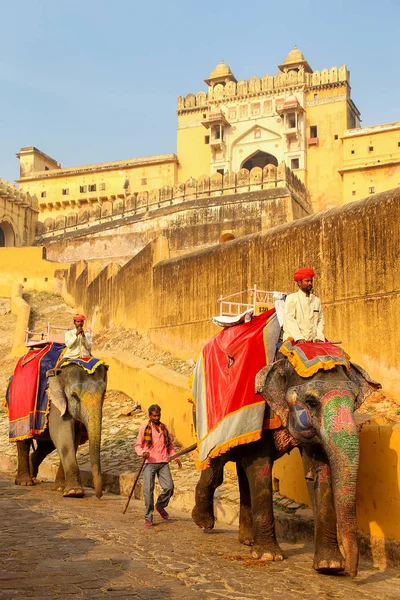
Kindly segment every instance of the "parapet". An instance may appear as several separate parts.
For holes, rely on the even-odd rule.
[[[38,203],[37,199],[35,195],[30,195],[29,192],[25,192],[19,188],[1,178],[0,179],[0,197],[12,202],[16,205],[23,207],[29,208],[35,212],[39,212],[38,207]]]
[[[285,88],[296,86],[303,86],[310,89],[327,85],[332,85],[340,83],[349,83],[350,75],[345,64],[340,67],[334,67],[310,73],[301,68],[297,71],[293,70],[286,72],[279,72],[275,76],[269,75],[265,75],[261,78],[253,76],[250,80],[230,81],[224,85],[221,82],[209,89],[208,94],[201,90],[197,95],[189,94],[186,97],[178,96],[178,113],[183,110],[205,107],[209,101],[228,99],[241,99],[245,97],[280,91]]]
[[[39,236],[62,231],[78,229],[81,225],[106,223],[123,217],[167,208],[173,205],[179,204],[200,198],[239,194],[260,190],[270,190],[276,188],[286,188],[303,207],[307,213],[312,213],[312,208],[308,193],[304,185],[296,175],[283,162],[277,167],[271,163],[263,168],[255,167],[251,170],[243,169],[237,172],[229,172],[225,174],[216,173],[211,176],[203,175],[197,179],[191,178],[184,183],[178,183],[173,186],[165,186],[159,189],[136,193],[117,199],[113,202],[108,200],[101,203],[83,207],[76,211],[60,214],[54,218],[49,217],[42,223],[38,223],[37,234]]]

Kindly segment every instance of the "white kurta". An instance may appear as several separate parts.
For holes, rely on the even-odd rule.
[[[92,337],[89,332],[85,331],[85,338],[81,335],[77,335],[76,329],[72,329],[65,332],[65,345],[68,346],[63,358],[87,358],[91,356],[92,341]]]
[[[301,289],[297,293],[290,294],[286,299],[285,305],[284,324],[283,339],[285,340],[290,337],[297,341],[301,339],[308,341],[325,340],[324,331],[324,319],[320,299],[311,293],[308,297]]]

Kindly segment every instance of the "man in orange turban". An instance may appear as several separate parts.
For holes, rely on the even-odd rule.
[[[64,358],[74,359],[79,358],[87,358],[91,357],[92,337],[89,331],[84,331],[83,327],[86,317],[81,314],[73,315],[73,321],[76,329],[67,330],[65,334],[65,345],[68,347],[63,357]]]
[[[294,272],[294,278],[299,288],[297,292],[287,296],[285,304],[283,339],[293,338],[297,343],[314,342],[321,342],[325,341],[324,330],[324,319],[320,299],[312,293],[315,272],[310,267],[304,267]]]

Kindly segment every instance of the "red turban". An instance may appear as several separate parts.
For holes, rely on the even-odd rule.
[[[81,314],[78,314],[73,316],[73,321],[85,321],[86,319],[86,317],[85,316]]]
[[[315,273],[311,268],[305,267],[298,270],[294,273],[294,281],[298,282],[304,279],[307,279],[315,277]]]

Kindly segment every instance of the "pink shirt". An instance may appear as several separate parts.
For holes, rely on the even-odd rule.
[[[144,434],[147,424],[147,423],[140,428],[135,447],[135,450],[138,456],[142,456],[144,452],[149,451],[150,455],[148,459],[146,459],[145,463],[168,463],[168,457],[175,453],[172,443],[166,449],[164,436],[160,428],[159,432],[152,423],[151,425],[152,429],[152,444],[150,447],[144,444]]]

